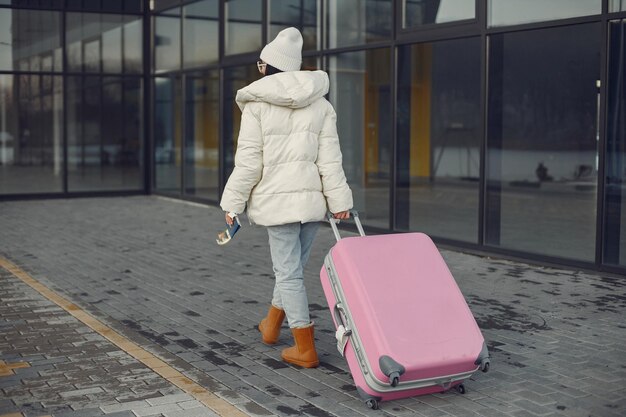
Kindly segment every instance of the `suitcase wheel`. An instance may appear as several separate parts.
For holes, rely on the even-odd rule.
[[[489,359],[482,361],[480,367],[481,371],[485,373],[489,371],[490,367],[490,363]]]
[[[379,404],[377,400],[375,399],[368,399],[366,402],[367,407],[371,409],[375,410],[379,409]]]
[[[466,392],[466,390],[464,384],[460,384],[455,387],[455,388],[459,394],[465,394]]]

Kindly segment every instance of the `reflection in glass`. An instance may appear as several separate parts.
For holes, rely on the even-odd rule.
[[[154,67],[156,72],[179,69],[181,64],[180,37],[180,8],[175,8],[154,17]]]
[[[9,71],[13,70],[32,71],[62,71],[61,46],[61,13],[49,11],[0,9],[0,70]]]
[[[137,72],[137,61],[141,63],[141,19],[135,16],[126,17],[122,15],[87,13],[67,13],[66,18],[67,22],[66,33],[68,70],[74,72],[103,72],[108,73]],[[130,68],[123,68],[123,50],[125,56],[134,55]],[[128,52],[124,51],[126,46],[130,48]],[[139,56],[137,56],[137,49],[139,49]]]
[[[328,48],[334,48],[364,44],[387,39],[391,36],[392,16],[393,16],[391,0],[327,0],[328,32]]]
[[[321,0],[269,0],[269,17],[270,23],[269,40],[274,39],[279,32],[287,27],[296,27],[302,33],[303,39],[303,50],[315,50],[319,48],[319,41],[320,35],[318,22],[319,18],[318,13],[319,9],[318,4]]]
[[[235,54],[255,51],[261,49],[262,33],[262,8],[263,2],[256,0],[230,0],[225,3],[226,26],[225,35],[225,54]]]
[[[358,209],[364,224],[389,229],[390,165],[392,148],[391,143],[392,132],[390,54],[390,49],[376,49],[372,50],[340,54],[330,58],[330,100],[337,112],[337,127],[343,155],[343,166],[354,197],[354,206]]]
[[[122,31],[123,27],[121,24],[121,17],[119,20],[118,25],[112,25],[108,24],[109,27],[103,30],[102,37],[102,56],[103,72],[118,73],[122,71]]]
[[[481,132],[480,119],[480,38],[467,38],[463,39],[400,47],[398,60],[398,116],[397,184],[396,229],[421,231],[439,237],[472,242],[478,242],[478,216]]]
[[[180,194],[181,186],[181,157],[182,135],[181,114],[182,110],[181,101],[181,81],[179,77],[171,76],[167,78],[158,77],[154,79],[154,93],[155,97],[154,110],[154,146],[155,188],[160,191]]]
[[[403,0],[403,7],[404,27],[418,27],[422,25],[448,22],[475,18],[476,6],[476,0]]]
[[[626,20],[610,22],[609,27],[609,53],[608,76],[607,140],[605,197],[604,250],[604,263],[626,266],[626,79]]]
[[[542,0],[489,0],[487,13],[489,26],[501,26],[545,21],[591,15],[600,14],[601,8],[602,0],[552,0],[548,1]]]
[[[307,70],[311,71],[321,69],[318,58],[316,57],[303,57],[302,65],[301,69],[303,70]]]
[[[241,111],[235,101],[237,91],[262,77],[257,70],[256,63],[245,66],[224,69],[224,91],[225,99],[224,116],[222,120],[224,124],[224,170],[225,178],[229,177],[234,167],[234,154],[236,149],[241,119]]]
[[[24,75],[0,75],[0,195],[15,194],[61,192],[63,187],[62,118],[63,92],[62,77],[56,76]]]
[[[140,168],[141,152],[141,90],[140,79],[125,80],[120,77],[80,76],[67,77],[67,127],[68,159],[68,191],[137,190],[142,188],[142,172]]]
[[[183,39],[183,54],[185,67],[191,67],[211,64],[217,62],[219,53],[219,7],[218,0],[204,0],[184,6]]]
[[[142,50],[143,36],[143,26],[142,19],[139,17],[127,15],[124,16],[123,39],[123,51],[124,73],[140,73],[143,71],[142,64],[143,66],[142,58],[143,54]]]
[[[609,7],[609,11],[612,12],[622,11],[626,11],[626,0],[610,0]]]
[[[596,213],[599,91],[597,84],[600,77],[600,24],[595,23],[490,36],[488,118],[487,189],[485,244],[534,253],[590,261],[595,259]]]
[[[185,193],[217,200],[218,196],[219,176],[219,71],[210,71],[205,73],[190,74],[185,79],[186,86],[185,97]]]

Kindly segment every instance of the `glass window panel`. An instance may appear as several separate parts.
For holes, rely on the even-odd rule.
[[[180,8],[175,8],[155,17],[154,20],[154,38],[155,70],[158,72],[163,71],[179,69],[181,64],[180,50],[181,44],[180,23]]]
[[[101,9],[104,11],[115,12],[122,12],[124,8],[123,4],[124,2],[128,2],[128,0],[103,0],[102,3]],[[134,1],[130,1],[131,3]]]
[[[626,70],[626,20],[611,22],[609,26],[609,49],[608,82],[607,90],[608,94],[607,123],[607,138],[605,200],[605,220],[604,263],[626,266],[626,82],[625,78]]]
[[[122,34],[121,15],[119,21],[107,28],[103,28],[102,39],[102,57],[103,71],[110,73],[122,73]]]
[[[139,188],[143,187],[143,173],[144,169],[143,158],[143,121],[144,115],[142,103],[143,103],[143,86],[142,79],[137,77],[133,77],[124,79],[123,95],[123,120],[122,131],[123,135],[119,145],[119,151],[117,162],[127,172],[132,172],[138,183]]]
[[[225,54],[234,54],[257,51],[261,49],[262,45],[262,10],[263,2],[256,0],[230,0],[225,2],[226,31],[225,36]]]
[[[47,70],[38,65],[31,69],[30,66],[31,62],[39,64],[43,56],[56,58],[56,51],[61,51],[61,16],[60,12],[17,9],[0,9],[0,70],[8,71],[15,70],[32,71]],[[62,60],[55,62],[51,66],[57,71],[62,71]]]
[[[100,39],[94,39],[83,43],[83,57],[84,55],[83,70],[86,72],[101,72],[101,58],[100,60],[101,53],[101,43]]]
[[[91,71],[94,70],[93,66],[95,61],[99,62],[99,47],[96,47],[95,42],[98,42],[100,30],[100,15],[91,13],[67,13],[66,18],[66,33],[68,70],[72,72],[81,72],[89,69],[85,67],[85,61],[90,61],[92,66]],[[87,54],[92,55],[87,59]]]
[[[601,28],[599,23],[494,35],[490,37],[488,119],[486,244],[540,254],[589,261],[595,259],[596,214],[599,90],[597,86],[600,74]]]
[[[82,0],[66,0],[66,8],[71,9],[78,9],[82,8]]]
[[[40,82],[42,75],[0,75],[0,195],[15,194],[61,192],[63,185],[63,140],[62,136],[63,114],[63,93],[62,76],[46,76],[46,82]]]
[[[405,46],[400,48],[398,57],[397,130],[398,139],[396,229],[421,231],[435,236],[471,242],[478,242],[478,220],[481,132],[480,90],[481,68],[481,43],[479,38],[462,39]]]
[[[390,66],[390,49],[376,49],[374,50],[346,53],[330,57],[329,65],[330,85],[330,100],[337,112],[337,127],[343,155],[343,165],[349,184],[353,191],[354,205],[359,212],[364,224],[389,229],[390,169],[392,126],[391,101],[392,96]]]
[[[225,178],[229,177],[234,167],[234,154],[236,149],[241,119],[241,111],[235,101],[237,91],[262,77],[254,63],[246,66],[228,68],[224,70],[224,90],[225,100],[224,115],[222,121],[224,124],[224,168]]]
[[[204,73],[190,74],[185,79],[186,90],[185,95],[185,193],[214,200],[218,199],[219,174],[219,71],[210,71]]]
[[[219,5],[218,0],[203,0],[184,7],[183,38],[183,54],[185,67],[192,67],[217,63],[219,56]]]
[[[601,8],[602,0],[552,0],[548,1],[542,0],[489,0],[488,7],[488,26],[502,26],[545,21],[591,15],[600,14]]]
[[[124,59],[124,73],[141,73],[143,70],[143,55],[142,51],[143,33],[143,26],[142,19],[134,16],[125,16],[125,21],[123,29],[123,41],[124,45],[123,49]]]
[[[418,27],[424,25],[450,22],[475,18],[476,10],[476,0],[403,0],[403,15],[404,19],[403,24],[404,28],[411,27]]]
[[[626,0],[610,0],[610,4],[609,9],[610,12],[625,11],[626,11]]]
[[[123,19],[123,15],[86,13],[67,13],[67,31],[66,38],[67,44],[68,68],[73,72],[95,72],[122,73],[122,67]],[[139,35],[140,34],[129,34],[128,36]]]
[[[155,11],[159,11],[167,9],[180,4],[182,0],[154,0],[154,9]]]
[[[371,42],[390,39],[391,34],[392,18],[393,14],[391,0],[327,0],[326,8],[328,19],[328,48],[334,48],[365,44]]]
[[[316,57],[303,57],[302,68],[302,70],[316,70],[321,69],[320,62],[319,64],[319,59]]]
[[[123,1],[124,9],[125,12],[131,12],[140,13],[142,10],[142,1],[140,0],[121,0]]]
[[[319,4],[321,0],[269,0],[269,15],[270,23],[269,40],[274,39],[280,31],[288,27],[295,27],[299,29],[303,37],[303,50],[314,50],[319,49],[320,43],[319,13],[320,9]]]
[[[155,188],[163,192],[179,194],[181,190],[181,160],[182,136],[182,105],[181,101],[182,89],[180,77],[171,76],[167,78],[157,76],[154,80],[154,92],[155,96],[154,113],[154,144]]]
[[[142,116],[140,107],[135,104],[141,101],[141,88],[133,88],[120,77],[80,76],[72,76],[68,78],[67,103],[68,179],[68,191],[102,191],[137,190],[142,188],[142,175],[138,155],[141,147],[138,138]],[[140,79],[136,79],[135,86],[140,83]],[[134,124],[127,127],[127,122]]]

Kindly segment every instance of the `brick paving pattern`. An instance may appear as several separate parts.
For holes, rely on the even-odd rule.
[[[280,362],[280,351],[291,341],[285,326],[278,346],[264,346],[255,327],[266,311],[274,284],[265,230],[247,225],[226,247],[218,247],[213,240],[223,221],[220,209],[152,197],[127,197],[0,203],[0,253],[36,278],[223,398],[252,416],[276,415],[343,416],[542,416],[609,417],[626,415],[626,278],[540,267],[446,250],[442,251],[486,338],[492,355],[492,371],[478,374],[466,383],[466,395],[451,392],[382,403],[379,411],[368,410],[356,393],[345,362],[336,351],[332,321],[317,277],[323,258],[335,239],[329,229],[320,228],[305,275],[321,362],[319,369],[303,370]],[[0,400],[0,416],[11,411],[9,402],[30,401],[34,409],[52,396],[55,390],[45,380],[30,388],[6,382],[14,376],[0,376],[6,399]],[[2,340],[17,344],[22,351],[0,349],[0,359],[9,363],[29,361],[30,366],[52,366],[51,372],[66,363],[39,365],[31,356],[49,359],[45,350],[35,351],[23,335],[3,336]],[[102,392],[82,392],[83,402],[94,404],[109,395],[105,383],[76,386],[63,392],[101,387]],[[133,391],[135,381],[126,381],[128,390],[139,398],[173,394],[148,385]],[[24,302],[7,303],[17,320]],[[116,358],[118,371],[130,372],[131,365]],[[77,339],[76,343],[97,346],[98,341]],[[65,339],[46,349],[64,349]],[[99,405],[102,412],[126,411]],[[93,355],[111,358],[99,348]],[[190,412],[180,411],[180,416],[194,416]],[[33,372],[21,367],[13,372]],[[59,407],[72,404],[69,398]]]
[[[159,416],[186,416],[185,410],[192,409],[195,416],[212,417],[217,416],[199,402],[173,385],[57,306],[4,269],[0,267],[0,328],[3,334],[0,338],[0,388],[5,399],[0,400],[0,416],[12,413],[22,413],[27,416],[81,417],[107,415],[117,417],[144,415]]]

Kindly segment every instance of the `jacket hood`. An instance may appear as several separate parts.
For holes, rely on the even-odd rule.
[[[302,108],[307,106],[328,93],[329,87],[329,79],[327,73],[323,71],[318,70],[316,71],[294,71],[284,72],[264,77],[250,84],[237,92],[236,101],[242,112],[247,102],[265,102],[283,107],[296,108]]]

